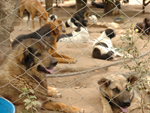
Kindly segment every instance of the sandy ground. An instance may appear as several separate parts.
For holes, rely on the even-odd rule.
[[[48,85],[53,86],[59,89],[59,90],[62,94],[61,98],[54,99],[54,100],[59,101],[60,101],[67,104],[68,105],[75,105],[82,108],[86,110],[85,113],[102,113],[102,106],[99,94],[97,81],[101,78],[115,73],[129,71],[124,69],[123,69],[119,63],[118,65],[112,66],[105,68],[92,71],[88,71],[85,73],[72,76],[60,77],[51,77],[47,78],[48,82]],[[93,69],[95,67],[99,67],[103,66],[117,62],[118,61],[107,61],[95,59],[91,58],[91,51],[92,43],[88,42],[90,43],[58,43],[58,52],[68,55],[68,56],[76,58],[78,60],[76,64],[58,64],[55,69],[55,75],[67,74],[70,73]],[[99,18],[99,22],[113,22],[115,18],[119,17],[122,15],[125,17],[125,23],[127,24],[119,24],[120,26],[119,28],[115,29],[115,31],[117,35],[114,39],[112,39],[113,44],[117,47],[124,47],[124,44],[119,40],[121,35],[123,34],[127,31],[123,28],[129,28],[132,22],[133,26],[134,25],[138,22],[142,22],[144,18],[149,16],[148,10],[145,14],[140,13],[142,8],[141,5],[136,2],[136,4],[135,5],[135,0],[130,0],[130,4],[124,5],[122,5],[122,14],[116,16],[104,16],[103,11],[103,9],[92,8],[89,4],[90,8],[89,12],[96,14]],[[61,20],[65,21],[69,18],[71,14],[75,13],[75,9],[73,8],[62,6],[64,7],[56,8],[56,6],[53,10],[55,15],[56,14]],[[14,30],[11,34],[11,40],[20,34],[24,34],[31,33],[26,27],[26,20],[24,20],[23,26],[21,26],[25,28],[20,31],[19,28],[20,19],[18,18],[17,18],[14,24]],[[87,28],[90,33],[90,39],[97,39],[101,34],[100,32],[106,29],[107,28],[101,27],[92,27],[92,26]],[[146,43],[148,38],[144,36],[142,37],[146,40],[140,39],[136,42],[136,44],[138,48],[142,48],[145,43]],[[150,50],[150,45],[148,42],[148,47],[146,47],[140,51],[141,53],[142,54]],[[35,31],[36,30],[40,28],[39,25],[38,21],[35,21],[36,27]],[[75,30],[71,28],[67,28],[67,32],[69,33]],[[135,112],[137,113],[141,113],[141,109]],[[150,8],[150,6],[147,6],[147,10]],[[47,111],[43,113],[48,113],[48,111]],[[131,112],[134,113],[135,111]],[[68,4],[67,1],[66,4]],[[31,23],[30,26],[32,25]]]

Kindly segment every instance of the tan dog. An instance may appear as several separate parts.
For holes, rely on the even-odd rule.
[[[110,77],[103,78],[98,81],[100,93],[101,100],[103,107],[103,113],[119,113],[121,112],[126,113],[131,111],[137,109],[141,108],[141,96],[139,94],[139,89],[135,90],[135,86],[134,88],[129,87],[131,85],[133,87],[132,85],[134,84],[137,79],[136,74],[134,73],[129,73],[125,75],[121,74],[115,75],[113,75]],[[143,99],[145,105],[150,102],[150,98],[148,94],[148,93],[143,91],[142,94],[144,98],[146,98],[145,100]],[[150,76],[149,78],[146,78],[146,80],[150,80]],[[146,90],[149,87],[145,87]],[[130,82],[130,85],[129,84]]]
[[[50,96],[56,96],[58,97],[62,95],[56,90],[56,88],[49,87],[48,88],[45,74],[52,74],[54,70],[54,68],[57,64],[57,60],[49,55],[48,51],[47,53],[48,46],[44,44],[44,42],[37,39],[27,39],[23,41],[22,40],[22,44],[18,44],[14,46],[12,51],[10,51],[7,58],[5,57],[3,60],[1,68],[0,79],[0,95],[9,100],[18,108],[22,110],[25,106],[23,101],[28,97],[24,96],[21,98],[19,98],[19,95],[23,92],[23,88],[31,89],[35,91],[34,95],[37,97],[37,101],[41,102],[41,107],[38,106],[38,108],[43,108],[49,110],[54,110],[61,111],[67,113],[81,113],[84,111],[83,110],[77,107],[73,106],[67,106],[66,104],[59,102],[52,102],[54,101],[48,99],[47,97]],[[53,43],[52,39],[54,40],[51,35],[49,42],[50,40],[49,44]],[[48,41],[47,39],[46,42]]]
[[[49,19],[49,13],[45,11],[45,10],[42,6],[42,5],[39,1],[33,0],[22,0],[20,4],[20,17],[22,20],[23,16],[23,11],[26,10],[27,10],[28,14],[29,13],[28,17],[27,26],[29,23],[30,15],[32,15],[32,20],[33,30],[35,28],[34,23],[34,17],[37,16],[38,16],[40,25],[40,28],[42,23],[42,18],[44,22],[47,22],[47,19]],[[21,22],[20,24],[20,30],[21,28]],[[28,28],[30,31],[29,27]]]

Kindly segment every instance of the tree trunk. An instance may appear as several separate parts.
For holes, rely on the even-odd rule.
[[[86,12],[87,10],[86,3],[87,5],[87,0],[76,0],[76,11],[81,11]]]
[[[7,53],[9,51],[10,47],[10,39],[9,41],[10,34],[13,30],[13,24],[15,20],[15,18],[18,16],[16,16],[18,12],[18,8],[21,0],[1,0],[0,5],[0,60],[4,54],[2,53]]]
[[[50,15],[51,14],[53,13],[53,0],[45,0],[45,2],[47,13],[48,11]]]
[[[112,4],[113,0],[109,1],[107,0],[103,0],[104,6],[104,14],[108,15],[112,15],[113,14],[113,10],[111,10],[115,7],[113,3]]]

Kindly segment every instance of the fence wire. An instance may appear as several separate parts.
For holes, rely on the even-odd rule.
[[[53,2],[53,6],[48,8],[48,9],[41,13],[42,15],[49,10],[53,9],[53,14],[57,16],[60,20],[64,21],[64,23],[68,22],[71,17],[74,21],[81,25],[78,33],[77,28],[66,27],[66,33],[77,33],[76,35],[72,35],[72,39],[69,39],[68,35],[59,30],[62,34],[70,40],[65,42],[65,39],[61,42],[57,41],[57,48],[55,48],[49,44],[62,58],[66,60],[67,63],[58,63],[53,74],[44,74],[46,75],[40,82],[31,74],[27,72],[33,69],[38,65],[29,66],[31,67],[27,69],[13,60],[22,54],[25,54],[25,52],[19,53],[12,57],[11,55],[7,54],[1,50],[1,53],[5,55],[4,62],[1,67],[1,78],[3,77],[9,81],[5,84],[0,84],[1,96],[3,96],[7,99],[11,101],[10,97],[4,96],[3,89],[3,88],[8,86],[6,85],[11,85],[15,89],[21,93],[25,91],[17,88],[13,81],[18,80],[26,74],[35,81],[38,85],[34,88],[31,87],[32,90],[37,91],[41,94],[44,93],[37,88],[41,87],[48,92],[46,88],[41,85],[47,79],[47,85],[52,86],[58,88],[59,92],[56,93],[62,93],[62,97],[54,98],[52,100],[66,104],[70,110],[69,106],[73,105],[78,107],[83,108],[85,113],[112,113],[111,105],[120,110],[120,112],[128,112],[133,113],[137,110],[143,113],[149,110],[149,101],[150,103],[149,94],[149,82],[150,78],[149,71],[149,62],[150,58],[149,55],[150,51],[149,36],[149,5],[144,6],[141,0],[127,1],[129,0],[118,0],[120,4],[116,4],[117,0],[116,1],[110,0],[108,1],[114,6],[111,10],[103,14],[104,8],[96,8],[94,4],[93,6],[90,4],[94,3],[99,6],[104,5],[103,2],[109,2],[106,0],[97,0],[87,1],[87,4],[84,0],[80,0],[85,4],[80,10],[75,10],[75,1],[58,0]],[[18,35],[23,34],[28,34],[34,32],[41,38],[29,46],[35,45],[37,42],[43,41],[43,37],[45,37],[57,28],[51,30],[42,35],[37,31],[40,27],[37,21],[41,15],[34,18],[34,20],[30,20],[28,24],[26,23],[27,19],[24,15],[22,19],[18,14],[13,13],[17,10],[19,12],[20,7],[27,4],[35,8],[39,13],[40,11],[37,6],[33,5],[30,0],[26,0],[24,4],[19,6],[14,9],[8,9],[12,12],[4,17],[0,21],[1,22],[7,18],[9,18],[12,14],[16,16],[14,24],[14,31],[10,32],[1,25],[0,24],[0,28],[6,32],[11,36],[7,39],[2,41],[1,44],[9,40],[12,42]],[[118,50],[122,54],[121,58],[116,57],[114,54],[106,59],[105,60],[92,58],[93,44],[97,39],[98,42],[106,38],[105,36],[100,40],[98,39],[104,31],[109,28],[114,30],[117,36],[111,40],[114,47],[113,49],[116,51]],[[91,15],[95,15],[97,19],[95,23],[89,21],[91,20],[87,17],[88,24],[85,27],[82,22],[73,16],[82,11],[85,8],[87,8],[87,12]],[[128,80],[122,82],[123,78],[116,78],[118,74],[123,73],[130,72],[133,71],[137,74],[129,74],[136,76],[137,79],[135,83],[132,84],[133,79],[124,86],[124,84]],[[10,62],[15,62],[13,63],[19,67],[11,67],[21,69],[25,72],[19,75],[11,75],[16,77],[11,79],[9,75],[14,74],[11,72],[7,72],[2,70],[10,66]],[[35,54],[28,50],[28,47],[21,42],[18,43],[27,49],[31,55],[38,59],[40,64],[46,69],[42,63],[47,59],[48,59],[50,55],[47,56],[43,59],[38,58]],[[137,98],[132,101],[128,94],[131,94],[131,90],[128,91],[127,87],[132,87],[132,89],[137,90],[138,95],[132,95]],[[84,38],[88,37],[88,41],[84,42],[79,42],[84,32],[80,32],[81,28],[88,33]],[[70,56],[78,61],[73,64],[66,59],[60,53]],[[50,111],[42,107],[42,111],[38,110],[43,113],[47,112],[55,112],[58,110],[53,108],[53,111]],[[143,32],[137,33],[138,31],[134,29],[138,22],[142,22],[139,24],[143,27],[137,27],[138,30],[143,30]],[[39,3],[45,8],[45,0],[39,0]],[[0,1],[0,5],[7,7],[7,2]],[[120,14],[108,16],[108,14],[116,11]],[[24,97],[18,98],[18,99],[10,102],[15,103],[20,101]],[[34,21],[36,27],[32,30],[32,22]],[[142,14],[143,11],[142,6],[145,7],[145,14]],[[74,42],[73,38],[77,38],[78,42]],[[124,102],[125,98],[129,99],[127,103]],[[43,101],[40,103],[46,103],[49,99]],[[15,48],[10,47],[12,53]],[[117,22],[116,19],[121,19],[121,22]],[[129,54],[133,57],[124,57]],[[114,57],[114,60],[109,60],[110,57]],[[54,92],[53,96],[55,97],[58,95]],[[79,17],[81,20],[81,16],[86,16],[81,14]],[[112,112],[117,113],[114,108]],[[54,24],[58,27],[55,22],[51,20]],[[9,62],[5,62],[6,59],[9,59]],[[109,43],[108,39],[104,43]],[[31,84],[28,80],[27,82],[26,80],[27,84]],[[27,28],[31,28],[30,32]],[[104,49],[108,50],[108,46]],[[27,93],[25,98],[28,98]],[[134,1],[136,3],[133,6]],[[28,92],[29,95],[32,92]],[[104,103],[104,99],[107,100]],[[31,106],[32,109],[35,106]],[[75,112],[73,111],[67,111],[70,112]],[[20,22],[22,24],[20,27]],[[133,7],[138,9],[131,8]],[[96,83],[99,81],[99,84]],[[139,107],[139,103],[140,105],[140,110]],[[121,8],[117,7],[121,6]],[[52,53],[52,55],[56,53]],[[74,5],[71,7],[69,6]],[[143,98],[146,97],[147,99]],[[8,91],[9,94],[9,88]]]

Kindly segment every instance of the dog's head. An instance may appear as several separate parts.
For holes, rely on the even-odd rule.
[[[106,29],[105,32],[106,36],[110,38],[111,39],[115,37],[117,35],[115,34],[113,29]]]
[[[144,19],[144,23],[148,26],[150,26],[150,17]]]
[[[46,23],[49,18],[50,14],[48,12],[44,12],[44,13],[39,15],[39,19],[44,19],[42,20]]]
[[[51,56],[50,55],[48,52],[49,47],[42,41],[40,39],[40,41],[36,39],[26,39],[20,44],[16,45],[13,49],[13,50],[18,53],[14,53],[17,54],[19,53],[18,57],[16,57],[17,61],[17,64],[21,66],[25,70],[30,73],[30,72],[34,73],[34,75],[38,76],[39,79],[41,75],[42,74],[52,74],[57,63],[57,60]],[[53,40],[54,42],[54,39]]]
[[[132,98],[133,98],[133,91],[129,86],[129,85],[133,85],[134,83],[137,79],[135,76],[131,76],[127,78],[126,79],[123,75],[117,74],[119,75],[115,75],[109,79],[107,78],[103,78],[98,81],[100,92],[107,100],[108,98],[108,101],[111,101],[110,104],[116,106],[114,107],[119,107],[123,112],[127,112],[128,111],[128,107],[130,106]]]
[[[66,29],[65,25],[63,21],[59,19],[54,20],[56,21],[50,22],[49,23],[52,31],[55,36],[60,36],[60,34],[66,33]]]
[[[85,18],[87,18],[92,15],[87,12],[85,12],[84,15]]]
[[[50,21],[54,21],[58,18],[57,15],[51,14],[50,17]]]
[[[94,15],[90,15],[88,18],[89,21],[93,23],[97,23],[98,21],[97,17]]]

